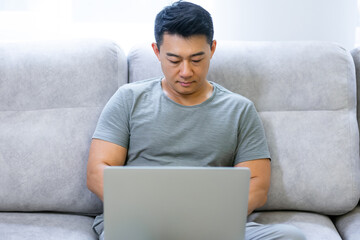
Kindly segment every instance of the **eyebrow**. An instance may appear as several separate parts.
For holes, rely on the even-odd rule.
[[[206,53],[202,51],[191,55],[190,54],[190,59],[192,57],[204,55]],[[183,58],[181,56],[171,53],[166,53],[167,56],[172,57]]]

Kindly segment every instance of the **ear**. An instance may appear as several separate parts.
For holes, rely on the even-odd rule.
[[[211,59],[216,49],[217,43],[217,41],[215,40],[213,40],[211,48]]]
[[[156,43],[152,43],[152,47],[154,52],[160,62],[160,52]]]

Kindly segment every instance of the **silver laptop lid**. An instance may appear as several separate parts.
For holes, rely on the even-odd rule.
[[[237,240],[244,239],[247,212],[250,171],[246,168],[224,168],[162,167],[110,167],[105,169],[104,176],[104,227],[106,240],[213,240]]]

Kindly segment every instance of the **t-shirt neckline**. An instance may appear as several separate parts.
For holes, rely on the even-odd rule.
[[[183,105],[178,103],[174,101],[166,95],[162,88],[162,81],[163,77],[161,77],[158,82],[158,87],[160,87],[161,93],[162,96],[169,102],[183,108],[196,108],[204,106],[210,103],[214,98],[216,94],[217,88],[215,84],[211,81],[207,81],[213,86],[213,91],[210,97],[204,101],[202,103],[190,106]]]

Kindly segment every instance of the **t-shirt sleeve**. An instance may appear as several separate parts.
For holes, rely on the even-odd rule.
[[[119,88],[115,94],[113,95],[105,106],[99,118],[95,131],[93,135],[93,139],[99,139],[110,142],[114,143],[123,147],[128,148],[130,132],[129,129],[129,112],[128,101],[126,101],[126,95],[123,89]]]
[[[264,130],[262,122],[255,108],[254,104],[251,101],[246,107],[241,115],[239,124],[238,133],[238,142],[237,151],[235,156],[234,165],[243,162],[251,160],[269,158],[270,160],[270,155]]]

